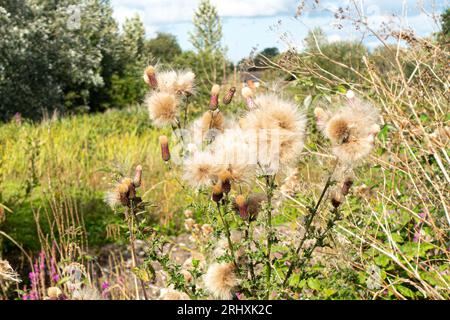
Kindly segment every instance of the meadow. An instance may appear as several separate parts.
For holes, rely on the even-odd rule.
[[[310,33],[311,46],[301,53],[291,49],[273,58],[259,57],[264,72],[258,86],[233,79],[210,84],[205,92],[198,75],[185,68],[169,68],[162,65],[147,66],[139,76],[146,89],[146,97],[131,106],[107,110],[102,113],[63,116],[53,113],[36,122],[17,116],[0,126],[0,298],[29,300],[166,299],[450,299],[450,216],[448,203],[450,159],[448,155],[450,138],[448,42],[438,38],[422,38],[409,31],[388,31],[398,44],[385,44],[370,53],[354,43],[321,43],[317,34]],[[256,162],[240,162],[235,159],[254,151]],[[191,142],[179,130],[199,138]],[[270,149],[260,154],[261,143]],[[336,52],[348,53],[336,59]]]

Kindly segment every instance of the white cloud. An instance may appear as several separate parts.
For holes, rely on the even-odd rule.
[[[198,5],[199,1],[187,0],[174,0],[170,1],[164,0],[113,0],[112,4],[114,8],[115,16],[120,22],[124,21],[125,17],[136,13],[139,14],[145,23],[150,23],[154,25],[191,21],[194,13]],[[221,17],[253,17],[270,16],[289,13],[294,14],[297,0],[248,0],[244,1],[238,0],[211,0],[211,3],[216,6],[218,12]]]

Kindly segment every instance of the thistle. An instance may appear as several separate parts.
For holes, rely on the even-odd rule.
[[[222,200],[223,196],[223,192],[222,185],[219,183],[218,183],[214,185],[212,189],[212,200],[217,203],[218,203]]]
[[[355,97],[353,92],[349,91],[346,96],[347,104],[332,113],[319,108],[315,108],[315,113],[318,127],[322,132],[333,144],[333,152],[341,162],[353,167],[355,163],[366,157],[373,150],[375,136],[380,130],[379,124],[380,118],[378,112],[374,106]]]
[[[130,207],[132,202],[137,203],[141,202],[140,198],[136,196],[136,190],[141,184],[142,170],[142,166],[138,165],[136,168],[135,175],[134,179],[126,177],[123,178],[115,185],[113,189],[107,192],[105,196],[105,201],[113,210],[119,206]]]
[[[233,264],[229,263],[214,263],[209,267],[207,272],[204,277],[204,281],[206,289],[215,297],[221,299],[232,299],[234,291],[237,286],[239,282],[235,274],[235,268]]]
[[[218,178],[219,176],[219,181],[221,185],[222,189],[225,194],[228,194],[231,190],[231,181],[230,181],[232,177],[230,172],[228,170],[224,170],[220,172]]]
[[[253,91],[248,87],[244,87],[241,92],[242,96],[245,98],[248,109],[251,110],[255,109],[256,107],[255,103],[253,99]]]
[[[227,105],[231,103],[233,98],[236,91],[236,89],[235,87],[231,87],[228,91],[226,95],[224,96],[223,100],[223,104],[226,105]]]
[[[242,195],[238,195],[235,200],[235,203],[237,207],[240,217],[244,220],[248,220],[249,217],[248,210],[247,202],[244,196]]]
[[[171,157],[169,147],[168,140],[167,136],[163,135],[159,137],[159,141],[161,149],[162,160],[166,162],[169,161]]]
[[[219,101],[218,103],[220,88],[220,86],[216,84],[214,84],[211,90],[210,105],[209,107],[211,111],[217,110]]]
[[[157,77],[156,79],[156,74],[154,66],[149,66],[145,69],[144,76],[144,80],[151,88],[156,89],[158,86]]]

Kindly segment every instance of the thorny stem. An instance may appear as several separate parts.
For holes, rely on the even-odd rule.
[[[325,238],[328,233],[334,226],[335,222],[339,220],[341,216],[340,215],[338,208],[333,208],[332,212],[333,214],[333,218],[328,221],[326,229],[319,236],[315,242],[313,246],[306,251],[303,259],[298,263],[300,268],[302,269],[302,268],[305,263],[311,256],[316,247],[324,245],[323,244],[323,242]],[[303,279],[305,272],[303,269],[300,275],[299,280]]]
[[[269,288],[271,284],[271,275],[272,271],[271,260],[271,250],[273,242],[272,218],[272,199],[275,186],[274,184],[275,180],[275,176],[272,177],[268,175],[265,176],[266,188],[267,203],[266,210],[267,215],[266,230],[267,236],[266,249],[267,253],[266,268],[266,278],[267,288]],[[269,295],[270,291],[268,289],[266,299]]]
[[[224,226],[227,239],[229,248],[230,248],[231,253],[234,265],[238,274],[240,275],[240,270],[236,260],[235,255],[234,248],[231,239],[231,235],[228,223],[225,218],[221,208],[220,202],[217,202],[217,207],[219,214],[219,215]]]
[[[246,228],[244,236],[245,236],[245,240],[247,241],[247,248],[248,252],[251,252],[251,246],[252,236],[251,223],[247,221],[246,226],[248,228]],[[254,270],[253,260],[250,254],[248,257],[249,261],[248,262],[250,274],[252,281],[254,282],[256,278]]]
[[[128,227],[130,235],[129,238],[131,250],[132,258],[132,266],[134,270],[137,266],[137,262],[135,245],[134,222],[134,215],[133,208],[131,208],[131,214],[129,214],[129,209],[127,206],[125,209],[125,217],[128,223]],[[144,281],[140,279],[139,278],[145,300],[149,300],[146,293]],[[137,300],[139,300],[139,293],[136,274],[134,274],[136,293]]]
[[[290,266],[283,282],[283,287],[285,287],[292,274],[293,271],[298,262],[298,256],[302,248],[304,243],[310,234],[310,228],[312,223],[324,198],[327,191],[332,184],[332,178],[337,165],[337,162],[329,175],[323,190],[314,208],[311,208],[310,211],[305,220],[305,232],[295,252],[295,261],[292,262]]]

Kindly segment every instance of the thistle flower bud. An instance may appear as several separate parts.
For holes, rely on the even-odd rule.
[[[251,193],[247,198],[247,209],[249,217],[249,221],[253,221],[257,218],[259,213],[261,210],[263,202],[267,202],[267,196],[263,193]]]
[[[220,86],[216,84],[212,87],[211,91],[210,108],[210,110],[214,111],[215,110],[218,108],[218,103],[220,87]]]
[[[133,180],[133,183],[136,188],[140,187],[142,178],[142,166],[140,165],[139,164],[136,168],[135,172],[135,176]]]
[[[231,188],[231,175],[229,171],[227,170],[223,170],[223,171],[219,173],[219,180],[221,184],[223,192],[226,194],[227,194],[230,192]]]
[[[342,195],[345,196],[348,194],[350,189],[353,184],[353,180],[350,178],[346,178],[343,184],[341,191]]]
[[[225,95],[223,99],[223,103],[226,105],[230,104],[233,98],[236,91],[236,89],[235,87],[231,87],[228,91],[226,95]]]
[[[212,200],[217,203],[221,201],[223,197],[223,192],[222,185],[219,183],[218,183],[214,185],[212,189]]]
[[[247,220],[249,217],[247,201],[243,195],[238,195],[235,200],[236,205],[238,209],[240,217],[245,220]]]
[[[167,136],[163,135],[159,137],[159,143],[160,141],[162,159],[166,162],[170,160],[171,156],[170,157],[170,152],[169,147],[168,140]]]
[[[145,69],[144,76],[144,80],[150,87],[154,89],[157,88],[158,85],[156,77],[155,69],[153,66],[149,66]]]
[[[125,206],[128,206],[129,204],[130,199],[134,199],[135,195],[136,195],[135,188],[133,184],[133,181],[129,178],[126,178],[122,179],[118,186],[117,185],[116,190],[119,196],[120,203]]]
[[[344,197],[340,190],[333,190],[331,194],[331,202],[334,208],[338,208],[344,201]]]
[[[242,95],[246,100],[247,107],[251,110],[255,109],[256,106],[255,105],[253,98],[253,91],[248,87],[244,87],[241,92]]]

